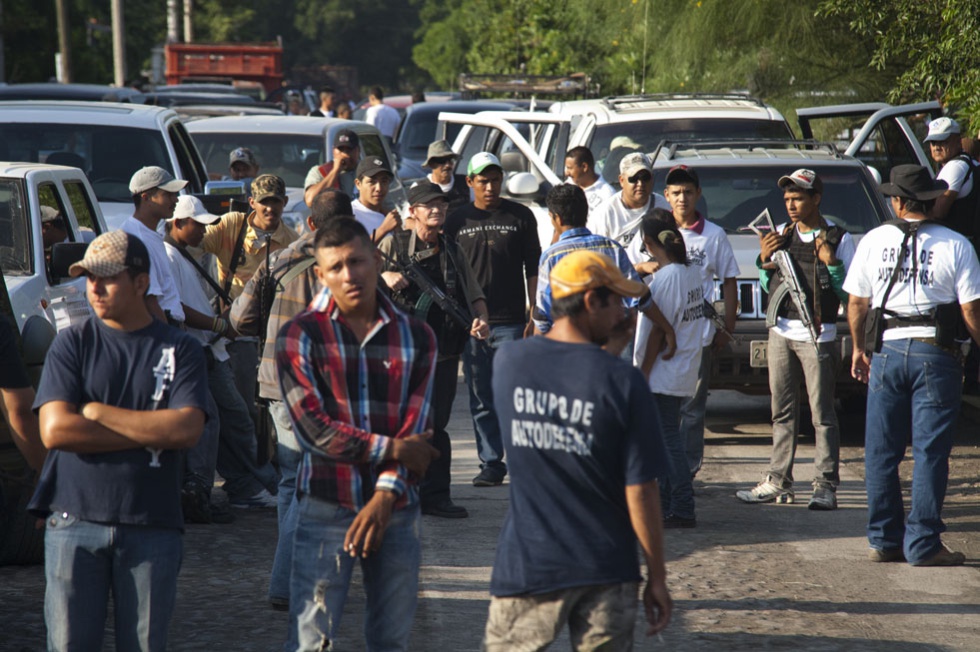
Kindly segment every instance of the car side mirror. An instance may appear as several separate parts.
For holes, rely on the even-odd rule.
[[[89,244],[82,242],[67,242],[65,243],[57,243],[52,246],[52,250],[50,266],[51,276],[56,279],[60,279],[69,277],[69,268],[75,263],[81,261]]]
[[[876,186],[880,187],[883,180],[880,171],[876,167],[869,165],[865,165],[873,178],[875,182]]]
[[[540,189],[540,185],[536,177],[531,172],[519,172],[510,177],[507,182],[507,186],[508,194],[514,197],[531,196],[536,194]]]

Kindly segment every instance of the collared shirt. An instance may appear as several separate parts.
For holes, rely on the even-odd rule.
[[[258,268],[266,262],[266,253],[265,242],[252,225],[254,212],[247,214],[239,212],[231,212],[222,216],[219,222],[208,226],[204,239],[200,246],[203,251],[214,254],[217,259],[218,283],[223,286],[230,269],[232,256],[243,221],[248,220],[243,246],[244,258],[236,268],[229,292],[232,299],[237,297]],[[271,252],[282,249],[299,238],[298,234],[281,222],[271,237]]]
[[[551,271],[558,261],[573,251],[580,250],[594,251],[609,256],[617,265],[624,275],[632,280],[642,281],[622,246],[612,239],[591,233],[588,228],[580,227],[563,232],[557,241],[542,253],[539,265],[536,302],[532,317],[538,330],[544,334],[552,327],[551,312],[552,299],[549,280]],[[625,300],[628,306],[644,308],[649,304],[649,297],[643,299],[642,305],[635,299]]]
[[[289,410],[297,440],[304,453],[297,475],[297,492],[357,511],[365,505],[376,489],[391,491],[397,496],[396,509],[418,503],[417,480],[402,464],[388,458],[395,439],[426,431],[430,421],[431,394],[437,348],[434,334],[427,325],[397,310],[389,300],[378,292],[378,320],[363,340],[359,341],[325,288],[314,300],[310,310],[295,317],[282,328],[277,339],[276,360],[282,398]]]
[[[267,317],[266,339],[258,373],[259,396],[274,400],[281,400],[275,365],[276,339],[280,329],[286,322],[307,309],[319,289],[314,266],[310,265],[300,274],[280,288],[281,281],[295,266],[313,257],[315,232],[308,232],[286,248],[273,254],[272,265],[272,277],[277,280],[276,292]],[[258,336],[262,327],[259,289],[266,276],[266,267],[262,265],[248,282],[243,291],[234,301],[230,313],[231,325],[241,334],[247,336]]]

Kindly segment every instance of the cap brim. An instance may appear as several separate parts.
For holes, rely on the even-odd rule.
[[[801,184],[796,180],[789,176],[782,176],[778,181],[778,187],[783,188],[791,185],[799,188],[808,190],[813,188],[812,183],[809,187]]]
[[[628,178],[633,176],[637,173],[641,171],[645,171],[653,175],[653,170],[647,166],[639,165],[637,166],[633,166],[620,173]]]
[[[187,186],[188,182],[189,181],[176,179],[159,186],[158,187],[163,190],[169,192],[178,192]]]
[[[435,200],[439,200],[448,201],[448,196],[442,193],[429,193],[413,199],[410,199],[411,205],[427,204],[428,203]]]
[[[74,278],[90,272],[97,277],[103,278],[114,276],[127,269],[127,265],[120,263],[98,262],[87,262],[83,260],[73,264],[69,268],[69,276]]]
[[[897,185],[890,182],[880,184],[879,188],[881,193],[887,196],[897,197],[919,201],[928,201],[936,199],[944,194],[948,188],[941,188],[929,191],[920,192],[913,195]]]
[[[940,134],[931,134],[927,136],[924,140],[924,142],[943,141],[948,139],[953,136],[960,136],[961,134],[957,132],[950,132],[952,133]]]
[[[470,173],[470,176],[480,174],[490,168],[496,168],[503,171],[502,166],[495,163],[487,163],[485,165],[473,168]]]
[[[648,292],[648,286],[640,281],[635,281],[624,277],[607,286],[613,292],[623,297],[638,298],[642,296]]]
[[[266,199],[271,198],[275,198],[281,200],[285,204],[287,201],[287,196],[281,195],[274,193],[267,193],[265,194],[253,194],[252,199],[257,202],[260,202]]]

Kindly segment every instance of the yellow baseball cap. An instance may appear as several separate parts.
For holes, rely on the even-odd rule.
[[[627,279],[609,256],[593,251],[587,250],[578,250],[570,253],[561,259],[551,271],[549,280],[553,298],[559,299],[600,287],[606,287],[616,294],[627,297],[639,297],[647,293],[647,286],[641,282]]]

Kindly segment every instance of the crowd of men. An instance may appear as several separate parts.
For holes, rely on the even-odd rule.
[[[211,493],[219,474],[232,507],[278,509],[279,538],[267,594],[271,607],[289,611],[286,650],[326,650],[339,625],[355,561],[362,566],[367,602],[364,634],[368,649],[406,649],[418,593],[421,514],[459,520],[469,513],[451,499],[449,419],[462,363],[480,466],[472,485],[491,488],[509,479],[510,507],[499,536],[485,641],[488,651],[544,646],[568,623],[575,648],[630,649],[640,593],[651,635],[668,626],[672,608],[665,577],[662,529],[697,527],[693,481],[703,462],[705,409],[713,357],[735,328],[737,263],[724,232],[696,209],[702,192],[697,169],[678,165],[665,173],[663,195],[653,193],[654,169],[647,155],[634,151],[619,160],[619,192],[601,180],[591,151],[577,146],[566,154],[567,183],[549,189],[546,202],[555,237],[543,250],[530,209],[501,195],[505,171],[493,153],[479,152],[455,175],[460,158],[444,140],[431,144],[425,164],[432,172],[408,189],[408,215],[382,211],[393,174],[381,157],[361,157],[356,133],[341,130],[333,144],[333,161],[310,169],[305,197],[312,211],[302,236],[282,224],[286,185],[241,149],[231,152],[230,172],[251,179],[249,211],[212,215],[163,168],[143,167],[129,182],[135,211],[120,230],[98,236],[69,273],[84,277],[94,317],[57,335],[35,397],[4,336],[2,398],[16,439],[40,477],[29,509],[46,523],[45,607],[49,650],[100,649],[110,592],[114,597],[117,647],[163,650],[175,601],[184,523],[227,523],[234,517]],[[837,312],[845,304],[854,345],[851,374],[869,385],[866,455],[870,560],[932,566],[965,562],[940,540],[948,460],[962,380],[961,342],[980,341],[980,267],[975,250],[976,162],[958,153],[958,123],[945,117],[931,123],[927,142],[942,169],[937,180],[922,166],[898,165],[882,188],[898,218],[869,232],[859,244],[820,214],[825,181],[806,168],[771,181],[783,191],[787,222],[760,236],[759,277],[777,307],[768,342],[773,429],[772,459],[762,482],[735,494],[743,503],[792,502],[801,381],[805,383],[817,439],[809,509],[834,511],[839,480],[839,431],[832,398],[840,359]],[[915,463],[911,511],[905,514],[897,470],[910,439]],[[717,280],[723,287],[723,328],[706,316]],[[257,449],[269,421],[275,434],[275,466]],[[642,580],[636,542],[648,571]]]

